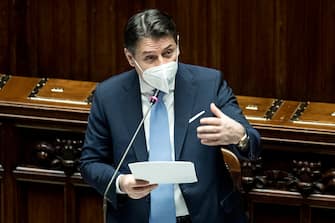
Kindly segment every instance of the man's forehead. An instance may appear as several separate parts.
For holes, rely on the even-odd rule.
[[[170,47],[175,45],[176,44],[173,38],[174,37],[166,36],[168,37],[156,38],[141,38],[138,42],[136,48],[136,52],[140,54],[144,54],[148,53],[159,52]]]

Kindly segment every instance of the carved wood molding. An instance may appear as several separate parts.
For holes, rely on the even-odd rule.
[[[45,168],[55,170],[62,170],[68,176],[72,175],[75,172],[79,172],[79,161],[82,148],[83,141],[74,139],[61,139],[57,138],[54,143],[46,142],[39,142],[34,146],[33,151],[33,158],[36,162],[33,164],[40,168]]]
[[[10,75],[0,74],[0,90],[4,87],[10,78]]]
[[[248,192],[253,189],[262,189],[279,190],[300,193],[303,197],[307,197],[313,194],[318,194],[335,195],[335,167],[324,169],[322,167],[322,162],[320,161],[315,162],[303,160],[291,160],[292,170],[288,171],[277,169],[271,169],[267,170],[262,168],[262,160],[260,159],[254,162],[248,161],[244,161],[242,164],[242,181],[243,189]]]
[[[1,181],[4,170],[1,164],[0,165],[0,179]]]

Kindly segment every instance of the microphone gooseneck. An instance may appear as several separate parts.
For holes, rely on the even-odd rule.
[[[114,180],[121,167],[122,163],[123,163],[125,158],[134,142],[138,133],[142,126],[152,107],[158,100],[158,94],[161,92],[157,89],[155,89],[154,94],[149,98],[150,106],[144,115],[144,116],[137,127],[137,128],[131,139],[118,164],[104,192],[103,199],[103,213],[104,223],[107,223],[107,195]]]

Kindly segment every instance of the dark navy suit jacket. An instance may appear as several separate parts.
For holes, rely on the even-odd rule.
[[[254,159],[259,153],[260,136],[257,131],[251,127],[243,115],[241,110],[231,89],[223,79],[222,74],[217,70],[180,63],[176,76],[174,101],[175,115],[174,137],[175,145],[175,159],[193,162],[195,166],[198,182],[189,184],[181,184],[180,187],[190,214],[193,223],[243,222],[243,214],[237,211],[241,210],[237,201],[238,197],[234,196],[232,183],[223,161],[220,151],[220,147],[211,147],[201,144],[197,136],[196,129],[199,125],[199,119],[189,123],[189,119],[201,111],[206,111],[202,117],[211,116],[210,103],[214,102],[224,113],[242,124],[245,128],[250,138],[248,149],[243,155]],[[88,123],[87,131],[81,159],[81,172],[84,179],[99,192],[103,194],[106,187],[114,172],[116,166],[143,116],[138,75],[135,69],[112,77],[99,84],[95,92]],[[114,181],[108,195],[109,202],[108,222],[148,223],[150,203],[149,196],[138,200],[129,198],[125,195],[117,195]],[[142,127],[118,174],[130,173],[128,163],[148,160],[144,128]],[[228,147],[237,152],[235,144]]]

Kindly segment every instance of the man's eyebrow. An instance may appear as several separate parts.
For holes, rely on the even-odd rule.
[[[157,52],[153,50],[154,51],[143,51],[142,54],[143,55],[151,54]],[[163,49],[163,50],[167,50],[173,47],[173,44],[169,44],[168,46]]]
[[[142,52],[142,55],[151,54],[155,52],[156,51],[146,51]]]
[[[173,44],[171,44],[166,47],[163,49],[165,50],[170,48],[173,47]]]

